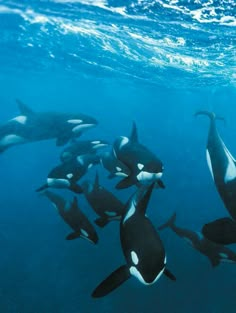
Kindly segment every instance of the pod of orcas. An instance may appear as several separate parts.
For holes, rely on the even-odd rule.
[[[166,252],[160,234],[163,229],[169,228],[179,237],[185,239],[193,248],[207,257],[214,268],[222,262],[236,263],[236,253],[224,245],[236,243],[236,162],[217,131],[216,120],[224,120],[211,112],[205,111],[197,111],[195,116],[206,115],[210,120],[210,124],[206,149],[207,163],[217,190],[230,217],[224,217],[211,221],[207,221],[200,232],[176,226],[176,213],[166,222],[157,228],[152,223],[146,213],[153,190],[157,189],[164,189],[165,185],[162,179],[164,166],[159,157],[140,141],[136,123],[133,123],[130,135],[117,137],[112,144],[102,139],[82,140],[77,140],[85,131],[98,125],[97,120],[87,115],[79,113],[36,112],[17,99],[20,115],[13,118],[0,127],[0,153],[16,145],[46,140],[55,139],[57,146],[67,145],[61,152],[59,158],[60,163],[50,170],[45,181],[36,191],[45,196],[56,209],[58,213],[71,230],[66,236],[66,241],[81,238],[95,244],[99,241],[97,230],[80,207],[76,195],[69,200],[49,189],[67,189],[77,194],[83,194],[88,204],[97,216],[94,222],[99,228],[104,228],[109,222],[118,221],[120,226],[119,231],[121,248],[125,261],[96,287],[91,296],[97,298],[103,297],[116,289],[131,277],[135,277],[138,281],[145,285],[153,285],[163,274],[174,282],[176,276],[168,269]],[[93,180],[82,180],[91,168],[99,165],[108,172],[108,179],[121,179],[115,186],[118,190],[132,187],[136,189],[126,202],[122,202],[116,195],[101,184],[98,169]]]

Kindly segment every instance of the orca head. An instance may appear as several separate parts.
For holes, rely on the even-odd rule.
[[[90,242],[95,243],[93,244],[97,244],[98,240],[98,236],[96,232],[95,231],[89,232],[90,231],[83,229],[85,228],[81,228],[80,231],[80,237],[89,241]]]
[[[58,178],[48,177],[47,179],[47,183],[48,187],[57,188],[66,188],[70,187],[70,184],[69,179],[63,178]]]
[[[93,140],[95,141],[91,141],[92,148],[95,150],[106,147],[110,144],[109,143],[105,141],[99,140]]]
[[[75,135],[79,135],[82,132],[86,130],[94,127],[98,124],[97,120],[91,117],[83,115],[74,115],[73,117],[67,120],[67,123],[72,126],[72,131]]]
[[[137,278],[139,281],[145,285],[151,285],[155,283],[161,276],[163,273],[165,269],[166,263],[166,256],[164,260],[158,260],[158,262],[151,262],[153,261],[147,263],[142,261],[142,259],[135,251],[131,251],[131,260],[132,264],[129,269],[130,270],[130,274]]]
[[[149,184],[153,182],[157,181],[162,177],[164,168],[161,162],[153,161],[146,164],[138,163],[137,164],[137,168],[138,174],[136,175],[137,181],[143,184]]]

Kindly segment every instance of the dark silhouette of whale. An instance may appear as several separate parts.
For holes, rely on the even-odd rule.
[[[230,218],[228,217],[224,217],[226,218],[221,218],[206,224],[203,226],[202,231],[203,235],[210,240],[214,242],[219,244],[226,245],[236,243],[236,222]]]
[[[210,126],[208,134],[207,148],[206,152],[207,158],[207,162],[215,184],[220,196],[223,201],[226,208],[233,219],[236,219],[236,162],[230,152],[221,138],[217,130],[215,121],[217,118],[215,114],[210,112],[204,111],[199,111],[194,115],[207,115],[210,119]]]
[[[150,285],[156,282],[160,278],[163,273],[173,280],[175,280],[174,276],[166,267],[166,256],[164,247],[158,233],[146,215],[146,210],[154,185],[154,183],[148,187],[139,188],[127,203],[125,212],[120,222],[120,239],[123,252],[126,260],[125,264],[121,266],[111,274],[93,291],[92,296],[96,298],[105,296],[106,295],[118,287],[132,276],[136,277],[139,281],[145,285]]]
[[[50,191],[45,191],[43,194],[51,201],[53,205],[57,208],[58,212],[62,218],[73,230],[73,232],[66,236],[66,240],[72,240],[78,238],[83,238],[95,244],[98,242],[98,236],[93,226],[85,215],[78,206],[78,202],[76,197],[74,197],[72,202],[64,200],[62,197]]]
[[[136,124],[133,123],[132,131],[130,137],[119,137],[114,141],[113,149],[115,157],[123,163],[130,170],[130,174],[118,183],[116,187],[120,189],[126,188],[138,184],[149,185],[153,182],[155,182],[162,188],[164,188],[164,185],[161,179],[163,172],[164,167],[160,159],[157,158],[155,154],[139,142],[138,137]]]
[[[73,114],[71,113],[47,112],[35,112],[30,108],[17,99],[18,106],[20,111],[20,115],[10,120],[1,126],[0,127],[0,152],[4,151],[8,148],[15,145],[20,144],[51,139],[56,139],[56,145],[61,146],[67,143],[70,139],[79,137],[85,130],[97,125],[97,121],[93,117],[78,113]]]
[[[217,244],[209,240],[203,236],[201,232],[196,232],[183,228],[178,227],[175,223],[176,217],[176,213],[174,213],[172,217],[164,224],[157,229],[162,230],[168,227],[180,237],[184,239],[195,249],[204,255],[207,256],[213,267],[214,267],[220,264],[220,262],[229,262],[236,263],[236,255],[233,251],[222,245]]]
[[[51,170],[48,175],[46,184],[43,185],[36,190],[37,192],[42,191],[48,188],[65,188],[70,190],[76,193],[82,193],[82,189],[77,183],[87,172],[92,166],[99,163],[99,157],[94,154],[87,154],[85,155],[81,155],[76,158],[60,164]]]
[[[96,219],[95,222],[98,226],[103,227],[111,221],[116,220],[120,220],[124,212],[125,205],[116,197],[112,193],[102,186],[100,186],[98,173],[97,173],[93,184],[88,181],[83,182],[81,186],[84,194],[88,202],[95,212],[98,214],[99,218]]]
[[[60,157],[61,162],[66,162],[80,155],[88,154],[92,154],[97,152],[100,149],[108,146],[108,142],[107,142],[103,140],[87,140],[81,141],[73,140],[73,142],[63,150],[60,156]]]

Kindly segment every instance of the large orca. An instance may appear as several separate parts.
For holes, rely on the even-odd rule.
[[[101,140],[88,140],[80,141],[74,140],[71,144],[64,149],[63,150],[60,156],[60,160],[63,162],[66,162],[80,155],[96,153],[100,148],[103,148],[108,146],[108,142]]]
[[[220,262],[229,262],[236,263],[236,255],[233,251],[222,245],[217,244],[209,240],[203,236],[201,232],[196,232],[176,226],[175,222],[176,218],[176,213],[174,213],[172,217],[164,224],[157,229],[162,230],[168,227],[180,237],[184,239],[195,249],[204,255],[207,256],[213,267],[214,267],[220,264]]]
[[[155,181],[161,188],[165,188],[163,182],[160,180],[162,176],[163,172],[163,165],[160,159],[147,148],[143,145],[139,143],[136,125],[134,122],[132,130],[130,137],[120,137],[115,140],[113,147],[115,156],[124,164],[128,167],[130,171],[130,175],[126,177],[115,186],[119,189],[127,188],[135,184],[141,184],[148,185]]]
[[[214,242],[219,244],[226,245],[236,243],[236,222],[227,216],[226,218],[221,218],[209,223],[205,224],[202,229],[202,232],[205,237]]]
[[[93,154],[88,154],[79,156],[75,159],[73,159],[67,162],[62,163],[51,170],[47,178],[47,182],[35,191],[42,191],[50,187],[53,188],[66,188],[76,193],[82,193],[82,189],[77,183],[87,172],[92,166],[99,163],[99,157]]]
[[[102,166],[110,173],[108,177],[108,178],[121,177],[128,177],[130,174],[130,172],[129,168],[118,159],[117,159],[115,155],[114,156],[113,148],[112,151],[106,151],[100,155],[100,161]]]
[[[94,221],[98,226],[103,227],[109,222],[115,220],[120,220],[124,212],[124,204],[109,191],[100,185],[98,173],[96,173],[95,180],[93,184],[88,181],[83,182],[81,186],[82,186],[83,192],[88,202],[93,209],[99,217]]]
[[[98,242],[98,236],[93,226],[85,215],[78,206],[78,202],[76,197],[74,197],[72,202],[66,201],[58,195],[54,193],[46,190],[43,194],[50,200],[57,209],[59,214],[63,219],[73,230],[73,232],[66,236],[66,240],[72,240],[80,237],[85,239],[95,244]]]
[[[207,150],[206,149],[207,162],[215,184],[218,191],[223,201],[225,206],[233,219],[236,219],[236,162],[227,148],[220,136],[217,130],[215,121],[217,117],[212,113],[205,111],[199,111],[194,115],[207,115],[210,119],[210,126],[208,135]]]
[[[150,285],[156,282],[160,278],[163,273],[173,280],[175,280],[174,276],[170,271],[166,269],[166,256],[164,247],[158,233],[146,215],[147,206],[152,192],[153,184],[148,187],[143,187],[138,189],[128,202],[126,207],[126,211],[123,216],[120,223],[120,239],[123,252],[126,260],[125,264],[121,266],[109,276],[93,291],[92,296],[95,297],[103,297],[122,284],[132,276],[136,277],[139,281],[145,285]]]
[[[21,144],[31,142],[52,139],[56,139],[57,147],[66,144],[70,139],[79,137],[85,130],[97,125],[97,121],[93,117],[78,113],[73,114],[71,113],[47,112],[35,112],[30,108],[17,99],[20,112],[20,115],[10,120],[0,127],[0,152],[2,152],[8,148],[17,144]]]

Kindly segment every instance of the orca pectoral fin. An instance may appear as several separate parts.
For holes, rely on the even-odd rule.
[[[56,146],[62,146],[66,144],[67,144],[71,137],[70,135],[63,135],[65,136],[58,137],[56,141]]]
[[[80,233],[78,232],[73,232],[71,233],[66,236],[66,240],[72,240],[76,239],[80,237]]]
[[[109,221],[108,220],[108,219],[104,217],[99,217],[101,218],[97,218],[94,222],[96,223],[96,225],[102,228],[107,225]]]
[[[159,188],[165,189],[166,188],[165,185],[162,180],[159,179],[156,183]]]
[[[36,192],[40,192],[46,190],[48,188],[48,184],[45,184],[35,190]]]
[[[82,187],[76,184],[72,184],[69,188],[70,190],[78,194],[84,193],[83,192]]]
[[[212,267],[215,267],[219,265],[220,263],[220,259],[218,257],[210,256],[209,259],[211,263]]]
[[[176,277],[175,276],[171,271],[166,268],[165,267],[164,273],[167,277],[173,281],[176,281]]]
[[[125,282],[125,281],[129,279],[131,275],[127,266],[128,265],[123,265],[120,267],[107,277],[103,282],[99,284],[92,294],[92,297],[97,298],[106,296],[108,294]]]
[[[135,184],[137,182],[134,182],[134,180],[132,176],[127,176],[116,185],[116,189],[123,189],[128,188]]]

